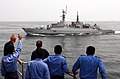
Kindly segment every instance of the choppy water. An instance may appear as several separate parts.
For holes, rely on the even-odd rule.
[[[43,43],[43,48],[45,48],[51,53],[49,54],[54,54],[53,49],[53,47],[57,44],[61,44],[63,48],[63,52],[62,55],[64,55],[67,59],[70,70],[72,67],[72,66],[76,60],[79,56],[85,54],[86,47],[90,45],[91,45],[95,46],[96,50],[96,55],[102,58],[103,61],[107,72],[107,79],[120,79],[120,44],[120,34],[114,35],[97,35],[73,36],[60,36],[54,37],[56,36],[46,37],[26,37],[26,33],[20,28],[25,27],[33,27],[46,24],[50,24],[50,22],[0,22],[0,61],[3,55],[3,47],[6,42],[9,41],[9,37],[11,34],[15,34],[17,35],[18,33],[22,34],[24,38],[23,39],[23,48],[22,52],[20,56],[20,59],[24,61],[29,61],[30,59],[31,52],[36,48],[35,46],[35,42],[40,39],[41,40],[45,43]],[[88,22],[92,24],[96,23],[103,29],[107,29],[118,30],[119,32],[120,28],[120,22]],[[66,75],[66,79],[72,79],[71,77],[67,76]],[[100,79],[102,78],[97,78]]]

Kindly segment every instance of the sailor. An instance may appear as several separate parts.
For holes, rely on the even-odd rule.
[[[42,58],[44,57],[44,52],[42,50],[38,49],[36,51],[36,59],[34,60],[32,60],[28,63],[25,76],[25,79],[50,79],[50,75],[49,70],[47,64],[43,62]]]
[[[39,49],[44,52],[44,57],[41,59],[44,59],[48,57],[49,56],[49,52],[45,49],[42,48],[42,46],[43,42],[40,40],[39,39],[36,43],[36,48],[37,46],[36,50],[33,51],[31,56],[31,60],[35,60],[36,58],[36,54],[37,52],[35,51]]]
[[[80,70],[80,71],[79,75],[80,79],[97,79],[97,71],[99,67],[99,71],[101,75],[102,79],[106,79],[106,73],[102,60],[98,57],[97,56],[93,56],[95,53],[95,48],[92,46],[88,46],[86,52],[87,56],[80,56],[77,60],[73,66],[72,71],[74,75],[79,68]]]
[[[14,51],[14,47],[12,43],[8,44],[7,47],[7,52],[5,56],[3,57],[1,63],[2,61],[1,66],[1,75],[5,77],[5,79],[19,79],[17,72],[17,61],[19,56],[21,52],[22,46],[22,40],[21,42],[22,37],[19,33],[18,35],[18,39],[19,39],[16,51]]]
[[[16,41],[16,36],[15,35],[11,35],[10,40],[10,41],[5,44],[4,47],[4,55],[5,57],[8,53],[8,47],[10,44],[14,46],[14,44]]]
[[[64,79],[64,73],[68,74],[72,76],[73,76],[70,72],[68,68],[67,62],[65,58],[66,57],[61,56],[62,51],[62,47],[60,45],[56,45],[54,48],[55,55],[50,56],[47,58],[43,60],[46,64],[47,62],[50,72],[51,79]]]

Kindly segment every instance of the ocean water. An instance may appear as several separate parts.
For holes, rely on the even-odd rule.
[[[36,37],[26,37],[26,33],[22,30],[22,27],[36,27],[36,26],[49,24],[52,22],[0,22],[0,61],[3,55],[3,47],[6,42],[9,41],[9,38],[11,34],[15,34],[16,35],[19,33],[23,35],[23,47],[22,52],[19,58],[24,61],[28,62],[30,60],[31,52],[36,48],[35,43],[38,40],[42,40],[43,42],[43,48],[45,48],[49,51],[51,55],[54,54],[53,49],[53,47],[57,44],[58,44],[62,45],[63,49],[63,51],[62,55],[66,57],[68,64],[69,69],[71,70],[74,63],[80,55],[85,55],[86,47],[90,45],[91,45],[95,46],[96,50],[96,51],[95,55],[101,57],[102,60],[104,64],[107,74],[107,79],[120,79],[120,43],[120,34],[116,34],[102,35],[93,35],[75,36],[54,36]],[[99,28],[106,29],[111,29],[116,31],[120,31],[120,22],[118,21],[100,21],[92,22],[94,21],[90,21],[86,23],[88,23],[92,24],[96,23],[101,27]],[[65,74],[65,78],[67,79],[71,79],[73,78]],[[18,43],[15,43],[15,47],[16,45]],[[99,76],[98,79],[101,79]],[[1,75],[0,78],[2,79]]]

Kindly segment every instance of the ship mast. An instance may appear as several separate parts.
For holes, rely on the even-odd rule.
[[[63,9],[62,13],[63,13],[62,17],[62,21],[65,22],[65,13],[66,13]]]
[[[62,16],[62,20],[64,26],[65,24],[65,14],[67,14],[67,5],[66,7],[66,12],[63,8],[62,13],[63,13]]]
[[[78,11],[77,12],[77,22],[79,22],[79,18]]]

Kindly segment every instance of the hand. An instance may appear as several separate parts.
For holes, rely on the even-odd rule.
[[[22,35],[18,34],[18,39],[21,40],[22,39]]]
[[[75,76],[71,73],[73,72],[70,72],[67,74],[73,77]]]
[[[77,79],[77,76],[78,72],[75,72],[73,76],[73,79]]]
[[[76,75],[78,74],[78,71],[77,71],[73,74]]]
[[[20,63],[18,64],[22,64],[22,59],[21,61],[18,57],[18,60],[16,60]]]
[[[75,75],[74,74],[73,79],[77,79],[77,76]]]

